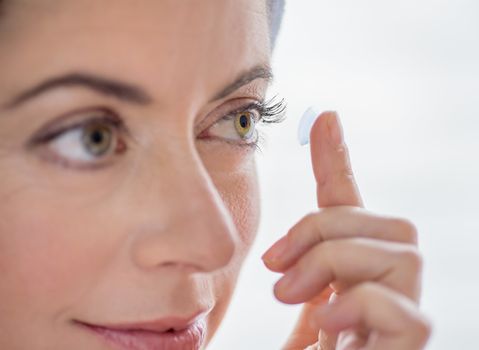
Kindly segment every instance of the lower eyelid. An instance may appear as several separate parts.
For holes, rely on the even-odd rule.
[[[63,169],[79,171],[88,170],[99,170],[115,164],[115,155],[106,160],[99,162],[72,162],[64,158],[50,152],[45,154],[44,150],[39,150],[39,157],[45,161],[50,163],[56,166],[62,167]]]
[[[258,146],[258,140],[255,140],[255,142],[245,143],[238,142],[214,137],[215,138],[203,139],[202,140],[203,142],[212,143],[217,143],[224,146],[226,142],[228,146],[236,149],[240,152],[244,152],[244,151],[248,152],[257,148]]]
[[[101,169],[113,164],[115,161],[117,156],[124,154],[128,150],[128,146],[122,134],[122,131],[115,125],[111,125],[111,132],[115,134],[114,136],[116,144],[111,146],[112,148],[105,156],[98,158],[93,158],[91,160],[78,160],[72,159],[56,151],[54,145],[57,140],[67,133],[81,132],[81,129],[87,124],[80,124],[76,126],[66,128],[61,132],[55,132],[51,134],[59,134],[55,137],[46,137],[52,140],[40,139],[35,143],[29,146],[41,159],[57,166],[60,166],[65,169],[80,170],[92,170]]]

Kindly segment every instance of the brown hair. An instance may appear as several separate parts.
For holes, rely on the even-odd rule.
[[[276,40],[281,24],[283,16],[285,4],[285,0],[267,0],[267,4],[268,18],[270,33],[270,38],[272,47],[274,47]]]

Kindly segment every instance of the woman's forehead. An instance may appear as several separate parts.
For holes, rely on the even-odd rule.
[[[144,0],[101,0],[24,0],[10,7],[0,26],[0,36],[4,36],[0,42],[0,59],[10,71],[31,72],[24,83],[30,84],[48,77],[75,71],[84,71],[111,76],[121,75],[124,79],[139,81],[165,98],[173,98],[172,92],[182,90],[187,95],[187,89],[209,93],[235,77],[241,72],[269,61],[268,21],[264,2],[248,0],[174,0],[170,1]],[[12,75],[11,79],[21,85],[22,77]],[[8,72],[3,72],[4,82],[8,81]]]
[[[217,38],[223,31],[232,37],[242,33],[242,28],[267,21],[268,11],[266,2],[262,0],[160,0],[101,0],[0,0],[0,4],[4,13],[0,22],[1,34],[7,40],[14,34],[18,34],[29,30],[42,31],[54,30],[59,34],[65,34],[86,33],[87,31],[127,33],[143,33],[148,36],[155,35],[182,35],[197,39],[203,34],[207,34],[211,38]]]

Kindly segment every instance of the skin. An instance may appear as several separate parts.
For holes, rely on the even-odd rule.
[[[264,4],[259,2],[221,0],[204,2],[190,1],[143,1],[141,5],[131,6],[131,1],[65,1],[19,1],[7,7],[0,31],[1,107],[19,93],[46,79],[74,71],[86,72],[138,85],[152,96],[152,103],[137,105],[79,87],[64,87],[47,92],[16,107],[0,109],[0,265],[2,270],[0,328],[0,349],[106,349],[105,345],[70,322],[77,320],[98,324],[146,321],[174,315],[188,318],[200,310],[211,310],[207,318],[207,340],[211,339],[222,319],[234,288],[241,264],[255,236],[259,219],[258,192],[253,148],[225,141],[228,134],[217,132],[217,138],[205,139],[198,136],[239,105],[264,98],[267,85],[266,79],[257,79],[220,99],[209,102],[217,93],[251,67],[269,62],[269,46]],[[81,169],[45,159],[46,147],[31,149],[24,147],[38,130],[65,113],[96,106],[110,107],[122,117],[131,135],[121,136],[128,148],[126,153],[107,159],[107,165],[95,170]],[[85,119],[90,116],[76,113],[72,119]],[[257,40],[246,40],[254,35]]]
[[[271,58],[266,13],[263,1],[231,0],[136,1],[120,0],[111,1],[17,0],[7,4],[0,22],[0,225],[0,266],[3,278],[0,287],[0,349],[107,349],[106,345],[76,325],[73,320],[101,324],[145,321],[173,315],[187,318],[199,311],[208,311],[205,348],[217,330],[229,304],[243,260],[255,237],[260,216],[254,150],[217,125],[227,125],[223,118],[237,108],[264,98],[268,81],[260,77],[218,98],[218,93],[252,67],[267,66]],[[384,217],[365,211],[351,176],[345,144],[328,142],[336,121],[329,114],[315,122],[311,135],[312,160],[318,183],[318,211],[308,215],[287,233],[287,254],[279,256],[277,244],[263,257],[268,268],[309,278],[290,287],[279,281],[275,288],[276,298],[287,303],[304,303],[303,312],[284,349],[321,348],[336,349],[336,333],[341,332],[337,349],[345,349],[345,338],[351,338],[358,350],[374,330],[379,336],[374,349],[421,349],[430,331],[418,308],[420,265],[413,226],[404,220]],[[92,116],[100,107],[115,111],[127,127],[128,132],[118,132],[122,150],[102,160],[94,159],[96,167],[80,165],[50,145],[30,147],[32,138],[47,125],[57,127]],[[150,97],[146,103],[135,103],[80,86],[66,86],[51,90],[14,106],[9,103],[19,94],[45,80],[78,71],[127,83],[143,89]],[[330,295],[339,295],[327,314],[316,315]]]
[[[311,154],[313,169],[317,184],[317,201],[319,210],[306,215],[263,255],[264,262],[272,271],[284,273],[273,289],[278,300],[291,304],[304,303],[303,308],[298,321],[284,349],[355,350],[390,350],[423,349],[430,335],[431,327],[429,321],[418,309],[420,295],[422,258],[417,248],[417,231],[414,225],[406,219],[383,216],[365,210],[351,167],[348,150],[338,116],[335,112],[325,112],[318,117],[311,130]]]

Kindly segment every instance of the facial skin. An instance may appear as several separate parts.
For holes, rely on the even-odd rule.
[[[183,1],[123,0],[106,1],[86,0],[16,0],[8,4],[0,21],[0,226],[0,349],[106,349],[105,345],[71,321],[76,320],[98,324],[147,321],[169,316],[189,317],[200,311],[208,311],[206,345],[216,331],[229,303],[241,265],[254,239],[259,219],[258,194],[253,147],[241,144],[240,137],[218,132],[233,127],[218,122],[235,109],[263,99],[268,82],[264,69],[255,70],[257,78],[217,99],[218,93],[244,73],[268,65],[270,52],[265,5],[262,1],[234,0]],[[117,115],[128,131],[117,131],[116,136],[121,141],[113,154],[81,163],[74,151],[64,154],[56,144],[32,146],[30,141],[44,128],[56,129],[100,115],[106,109]],[[12,104],[13,98],[47,80],[78,73],[135,86],[148,95],[141,102],[82,86],[77,83],[49,89]]]

